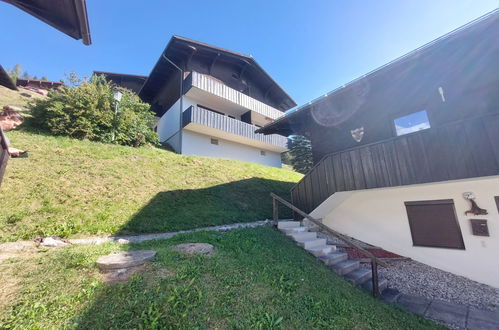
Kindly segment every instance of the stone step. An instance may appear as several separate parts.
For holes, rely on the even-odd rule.
[[[345,261],[348,259],[348,255],[346,253],[338,252],[333,252],[321,257],[319,257],[319,259],[329,266]]]
[[[380,277],[378,279],[378,284],[380,295],[388,286],[388,280],[384,278]],[[372,280],[368,280],[370,281],[366,281],[362,284],[362,288],[369,292],[370,293],[372,293]]]
[[[303,226],[299,227],[284,228],[278,229],[287,235],[294,233],[301,232],[307,232],[308,230],[308,228]]]
[[[336,246],[332,245],[325,245],[321,246],[318,246],[306,249],[306,250],[312,254],[317,257],[324,256],[328,254],[333,253],[336,251]]]
[[[339,275],[344,275],[355,270],[359,268],[360,264],[361,263],[357,260],[353,260],[349,259],[349,260],[342,261],[338,263],[333,264],[330,268],[336,273]]]
[[[296,241],[302,241],[304,240],[317,238],[317,233],[313,232],[299,232],[297,233],[293,233],[288,235]]]
[[[299,221],[279,221],[277,225],[278,229],[290,228],[295,227],[300,227],[301,225]]]
[[[326,239],[312,238],[311,239],[301,240],[297,241],[298,245],[306,249],[319,246],[326,245]]]
[[[356,285],[361,284],[368,280],[370,280],[372,276],[372,272],[370,269],[364,268],[360,268],[359,266],[359,268],[350,272],[344,276],[347,280]]]

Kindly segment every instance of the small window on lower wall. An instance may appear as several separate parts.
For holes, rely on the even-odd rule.
[[[211,144],[216,145],[220,144],[219,143],[219,140],[217,139],[211,138]]]
[[[261,156],[266,156],[266,151],[261,150],[260,152]]]
[[[414,246],[432,247],[461,249],[465,249],[461,231],[457,218],[453,200],[438,200],[405,202],[413,243]]]

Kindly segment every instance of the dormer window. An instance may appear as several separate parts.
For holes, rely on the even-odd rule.
[[[416,132],[422,130],[428,129],[431,127],[426,110],[415,112],[395,119],[394,122],[396,134],[398,136]]]

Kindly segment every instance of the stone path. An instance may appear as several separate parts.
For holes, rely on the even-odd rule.
[[[441,323],[454,329],[485,330],[499,330],[499,313],[492,311],[479,309],[475,307],[452,303],[436,299],[430,299],[419,296],[405,294],[401,294],[398,290],[392,289],[387,289],[383,291],[381,298],[388,303],[397,305],[407,311]]]
[[[65,240],[71,244],[92,245],[97,245],[110,242],[116,242],[121,244],[138,243],[150,240],[161,239],[167,239],[179,234],[189,233],[208,230],[215,231],[225,231],[243,228],[253,228],[255,227],[272,225],[274,221],[268,220],[259,221],[244,223],[239,223],[224,225],[209,227],[198,228],[190,230],[186,230],[174,232],[170,232],[149,234],[144,234],[125,236],[115,236],[91,237]],[[19,253],[35,249],[39,246],[36,240],[32,240],[30,241],[25,241],[9,242],[0,244],[0,262],[2,259],[2,255],[6,255],[9,253]]]

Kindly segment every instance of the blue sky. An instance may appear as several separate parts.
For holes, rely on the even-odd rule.
[[[2,49],[0,64],[9,68],[19,62],[26,71],[39,77],[45,75],[52,80],[64,79],[64,73],[74,71],[83,77],[95,70],[148,75],[172,34],[176,34],[236,51],[252,55],[269,74],[300,104],[307,102],[488,12],[499,7],[499,0],[378,0],[374,1],[346,0],[280,1],[274,0],[228,1],[98,0],[86,0],[93,44],[86,46],[10,5],[0,1],[0,41]]]

